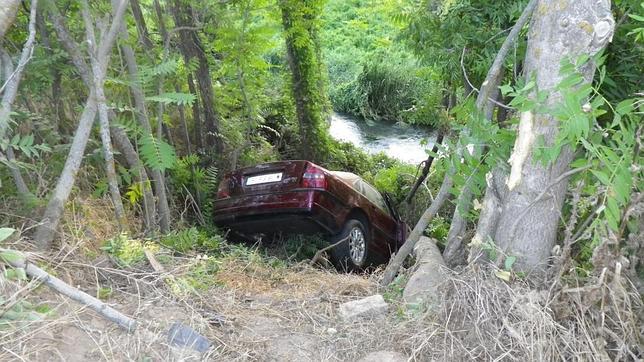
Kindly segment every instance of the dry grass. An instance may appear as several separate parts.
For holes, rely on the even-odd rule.
[[[643,312],[642,299],[610,257],[597,275],[582,283],[572,278],[567,285],[556,284],[541,290],[520,280],[507,283],[496,278],[491,271],[479,266],[449,273],[441,290],[441,303],[431,310],[407,310],[398,297],[392,297],[388,314],[375,318],[344,322],[337,313],[341,303],[377,293],[396,295],[394,289],[378,290],[379,273],[364,276],[342,274],[302,263],[291,265],[277,263],[255,250],[226,253],[218,258],[218,270],[198,275],[203,283],[195,287],[188,283],[177,289],[177,283],[191,280],[203,259],[195,255],[179,257],[160,251],[166,273],[157,273],[145,262],[126,269],[119,268],[99,251],[99,242],[113,236],[116,231],[109,223],[87,222],[85,218],[111,220],[104,212],[110,207],[89,204],[68,214],[62,246],[56,254],[33,254],[32,258],[62,279],[88,293],[98,295],[111,288],[107,303],[142,323],[135,333],[128,334],[85,308],[33,282],[0,280],[0,294],[5,300],[0,306],[0,314],[13,301],[28,300],[35,307],[46,306],[53,311],[32,320],[0,321],[0,360],[28,360],[33,361],[138,360],[315,361],[354,361],[371,351],[394,350],[404,353],[411,361],[512,360],[538,360],[629,361],[642,359]],[[165,332],[175,320],[191,326],[213,342],[213,348],[203,355],[168,345]],[[23,250],[30,249],[24,240],[17,240],[12,247]]]

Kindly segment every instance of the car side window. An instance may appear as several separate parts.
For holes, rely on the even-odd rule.
[[[366,181],[361,180],[361,193],[368,199],[384,212],[389,215],[388,207],[382,195],[372,186],[365,182]]]

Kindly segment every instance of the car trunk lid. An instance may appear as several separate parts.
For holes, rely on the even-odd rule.
[[[223,182],[227,182],[229,196],[232,197],[246,195],[288,191],[299,187],[301,178],[307,161],[282,161],[262,164],[237,170],[227,174]]]

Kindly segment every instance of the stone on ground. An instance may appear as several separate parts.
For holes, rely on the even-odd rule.
[[[402,354],[398,352],[390,351],[377,351],[375,352],[371,352],[362,358],[357,362],[405,362],[409,359]]]
[[[381,295],[378,294],[358,300],[347,302],[340,305],[339,310],[341,317],[346,321],[361,317],[375,317],[384,314],[387,310],[388,306]]]

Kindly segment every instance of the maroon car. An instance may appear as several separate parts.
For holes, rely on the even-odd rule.
[[[332,244],[347,239],[331,250],[332,262],[340,269],[359,269],[387,261],[392,253],[405,241],[408,228],[395,211],[387,195],[383,195],[357,175],[347,172],[329,171],[309,161],[296,160],[267,163],[234,171],[225,175],[219,186],[217,197],[214,203],[214,220],[216,224],[244,235],[284,233],[323,233]]]

